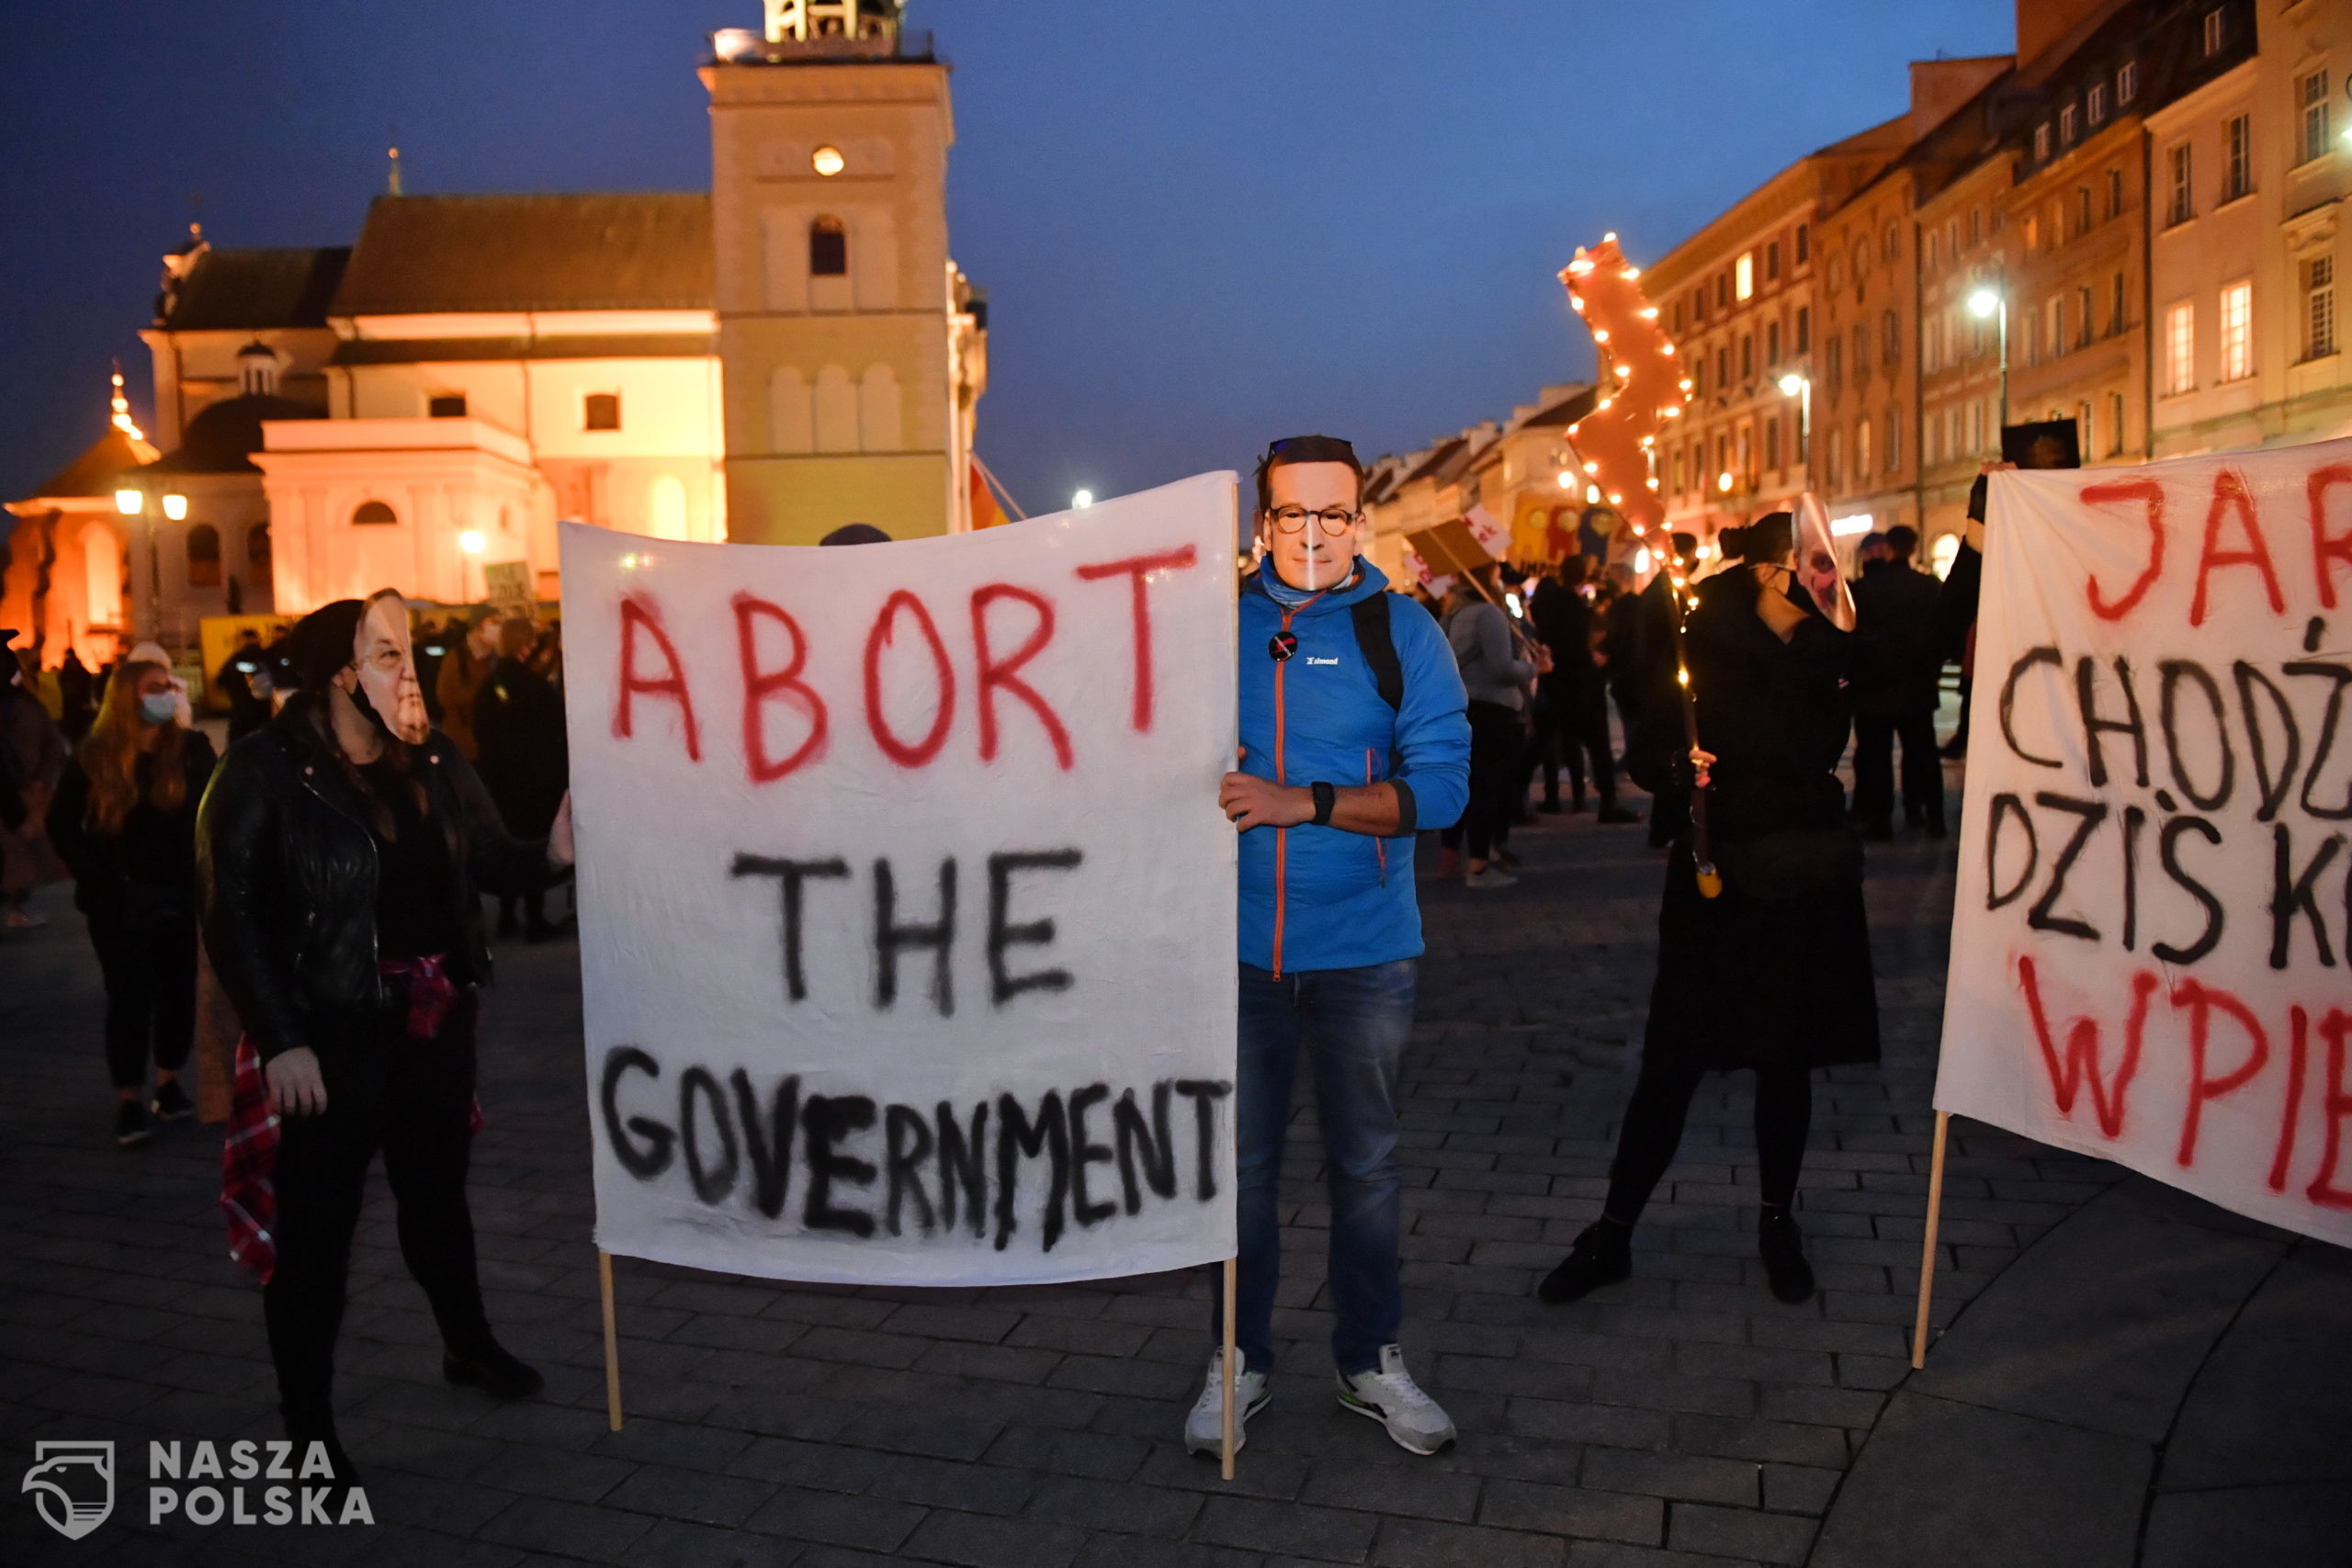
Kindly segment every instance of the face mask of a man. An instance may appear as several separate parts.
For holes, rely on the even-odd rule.
[[[350,694],[354,705],[391,735],[408,744],[423,743],[429,732],[429,722],[413,661],[405,610],[399,600],[385,596],[370,603],[354,637],[358,683]]]

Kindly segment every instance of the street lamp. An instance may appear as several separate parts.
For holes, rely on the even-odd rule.
[[[2008,423],[2008,384],[2007,313],[2006,298],[2001,291],[1989,285],[1978,288],[1968,299],[1968,309],[1979,319],[1996,318],[2000,387],[2000,424],[2005,427]]]
[[[1810,378],[1797,372],[1792,371],[1782,375],[1777,385],[1783,395],[1799,400],[1799,424],[1797,441],[1797,456],[1800,462],[1809,466],[1810,457],[1809,446],[1811,387]]]
[[[114,499],[119,515],[141,518],[146,538],[149,572],[148,590],[141,620],[143,639],[161,642],[161,593],[159,530],[149,493],[144,488],[126,486],[117,489]],[[161,509],[164,516],[175,521],[185,520],[187,511],[187,496],[173,491],[161,497]]]

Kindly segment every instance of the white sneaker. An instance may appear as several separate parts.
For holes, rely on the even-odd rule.
[[[1339,1401],[1342,1408],[1382,1422],[1393,1441],[1413,1453],[1429,1455],[1455,1441],[1456,1428],[1441,1406],[1416,1383],[1405,1367],[1400,1346],[1391,1344],[1381,1348],[1377,1369],[1339,1379]]]
[[[1204,1389],[1187,1416],[1184,1433],[1185,1447],[1190,1453],[1221,1455],[1223,1447],[1223,1350],[1212,1352]],[[1268,1374],[1248,1367],[1246,1354],[1237,1349],[1235,1447],[1237,1453],[1246,1443],[1246,1422],[1271,1401]]]
[[[1486,869],[1465,875],[1464,885],[1467,888],[1486,890],[1508,888],[1516,886],[1520,879],[1494,864],[1490,864]]]

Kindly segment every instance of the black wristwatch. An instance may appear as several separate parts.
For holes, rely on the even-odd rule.
[[[1310,789],[1314,803],[1314,814],[1310,820],[1313,825],[1329,826],[1336,802],[1335,787],[1329,783],[1320,781],[1311,784]]]

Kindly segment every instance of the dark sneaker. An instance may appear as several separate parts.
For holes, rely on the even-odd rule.
[[[153,1136],[154,1130],[146,1107],[137,1100],[119,1103],[115,1139],[119,1146],[127,1147],[144,1143]]]
[[[1631,1273],[1630,1228],[1603,1220],[1589,1225],[1576,1240],[1568,1256],[1540,1283],[1537,1292],[1541,1300],[1555,1304],[1573,1302],[1603,1286],[1628,1279]]]
[[[492,1341],[463,1357],[454,1352],[444,1353],[444,1376],[449,1382],[477,1387],[501,1399],[522,1399],[537,1394],[545,1387],[543,1375]]]
[[[158,1122],[168,1122],[188,1118],[195,1114],[196,1108],[176,1079],[159,1081],[150,1108]]]
[[[1815,1277],[1802,1251],[1802,1233],[1788,1212],[1767,1208],[1759,1215],[1759,1255],[1764,1261],[1771,1292],[1781,1301],[1793,1304],[1808,1300],[1815,1292]]]

